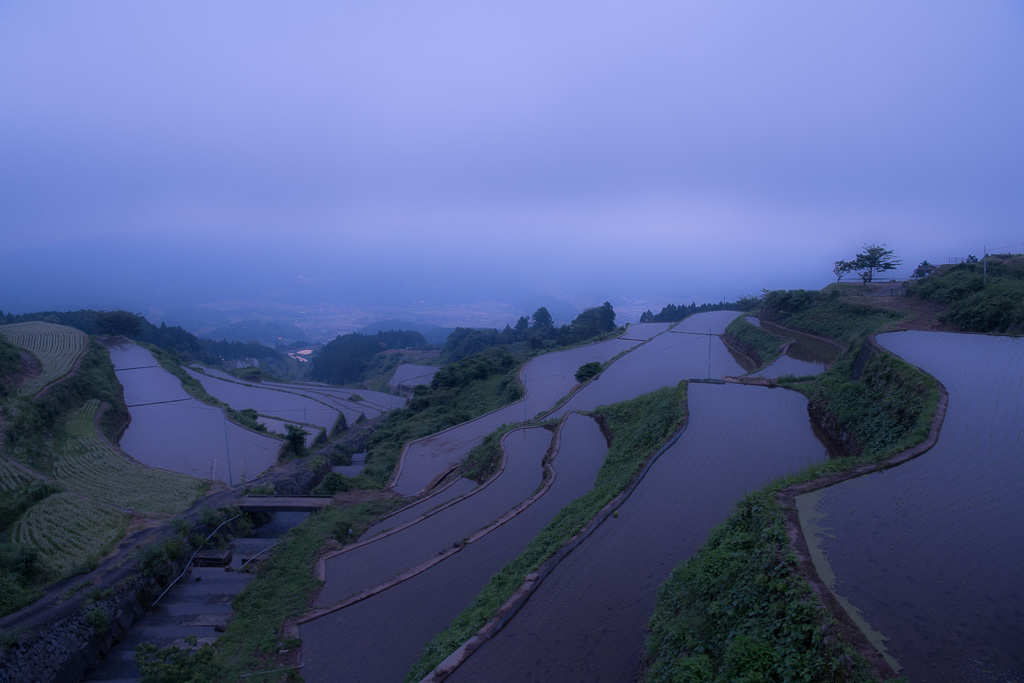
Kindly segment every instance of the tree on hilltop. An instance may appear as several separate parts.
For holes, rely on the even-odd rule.
[[[836,276],[837,282],[841,281],[843,277],[854,269],[854,263],[852,262],[839,260],[834,262],[833,272]]]
[[[934,273],[937,269],[936,265],[931,264],[925,259],[914,271],[911,278],[918,279],[925,278]]]
[[[893,258],[894,251],[885,248],[885,245],[865,244],[863,252],[856,255],[856,259],[851,264],[853,270],[857,270],[865,283],[871,283],[875,274],[886,271],[893,270],[903,262],[899,259]]]

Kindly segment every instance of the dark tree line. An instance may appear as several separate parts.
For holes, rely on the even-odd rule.
[[[135,341],[151,344],[175,353],[184,361],[198,361],[213,365],[222,360],[233,360],[245,358],[270,359],[280,359],[281,355],[277,350],[255,342],[231,342],[224,340],[217,341],[200,338],[179,326],[168,326],[164,323],[156,326],[140,315],[121,310],[113,311],[99,311],[84,309],[70,312],[50,311],[17,315],[11,314],[0,314],[0,323],[6,324],[33,321],[42,321],[74,327],[90,335],[103,335],[122,336]]]
[[[704,312],[723,310],[747,310],[756,304],[756,297],[732,302],[707,303],[698,305],[694,302],[688,305],[679,305],[669,304],[663,307],[657,315],[648,310],[640,316],[640,323],[661,322],[678,322],[691,315]]]
[[[589,308],[580,313],[569,325],[556,326],[546,306],[538,308],[531,317],[521,316],[515,326],[507,325],[503,330],[491,329],[457,328],[449,336],[444,347],[444,354],[450,361],[456,361],[488,348],[524,343],[533,350],[577,344],[615,330],[615,313],[611,304],[606,302],[600,306]]]
[[[374,335],[366,335],[354,333],[339,336],[324,346],[320,352],[310,361],[310,376],[318,380],[338,384],[343,384],[361,380],[368,363],[378,353],[385,350],[409,348],[422,349],[429,346],[421,333],[413,331],[381,331]]]

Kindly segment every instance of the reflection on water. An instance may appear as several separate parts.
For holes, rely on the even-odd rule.
[[[821,491],[817,498],[801,496],[796,500],[802,516],[815,523],[804,532],[823,552],[835,576],[834,592],[849,601],[872,627],[888,639],[887,648],[911,680],[1020,680],[1024,665],[1024,548],[1020,542],[1024,533],[1024,339],[931,332],[904,332],[879,335],[878,341],[884,347],[935,376],[949,391],[948,408],[936,446],[919,457],[892,469],[850,480]],[[1001,672],[1001,678],[980,678],[981,671]]]
[[[753,377],[763,377],[776,379],[786,375],[792,375],[798,377],[821,374],[825,369],[825,363],[809,362],[797,359],[792,357],[787,354],[779,357],[775,362],[758,372],[752,374]]]

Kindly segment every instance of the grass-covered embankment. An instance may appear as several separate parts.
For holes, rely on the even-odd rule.
[[[776,360],[780,354],[780,350],[787,340],[766,330],[754,325],[747,321],[745,316],[739,316],[726,327],[724,338],[725,342],[753,361],[755,366],[751,371],[767,366]]]
[[[420,680],[485,625],[520,587],[528,576],[583,529],[599,511],[626,488],[660,446],[684,425],[688,415],[686,404],[686,384],[665,388],[626,402],[599,408],[595,413],[611,437],[610,448],[593,489],[568,505],[532,540],[523,553],[503,568],[474,599],[463,613],[454,620],[451,626],[426,645],[420,659],[407,676],[407,680]]]
[[[444,430],[499,408],[520,398],[522,390],[516,378],[522,360],[500,349],[494,348],[483,351],[449,365],[436,373],[430,385],[417,387],[413,398],[406,408],[393,411],[386,416],[367,440],[367,465],[358,477],[350,478],[330,473],[318,488],[317,493],[330,494],[353,489],[382,489],[387,485],[406,443]]]
[[[933,274],[910,285],[908,291],[911,295],[950,304],[943,319],[965,331],[974,332],[1024,333],[1024,256],[991,255],[986,258],[987,263],[966,263],[941,267]]]
[[[288,662],[281,660],[279,650],[296,648],[298,642],[283,642],[281,632],[284,623],[307,610],[311,597],[322,584],[310,569],[325,541],[345,542],[357,537],[382,516],[403,505],[405,501],[378,501],[325,510],[316,514],[291,532],[283,544],[273,551],[268,560],[258,565],[256,578],[233,602],[235,613],[222,636],[212,645],[205,645],[195,652],[186,652],[174,647],[158,650],[147,648],[141,653],[140,667],[145,681],[168,681],[189,680],[204,681],[235,680],[244,674],[288,668]],[[272,679],[291,678],[279,670]]]
[[[886,309],[854,303],[837,289],[819,291],[815,290],[778,290],[766,292],[761,301],[760,315],[770,321],[800,330],[820,335],[848,344],[868,334],[880,331],[887,326],[904,318],[904,314]]]
[[[927,439],[941,391],[935,379],[886,352],[875,350],[856,381],[849,378],[866,335],[898,317],[890,312],[872,313],[855,306],[853,314],[841,320],[827,321],[827,317],[853,306],[832,295],[804,297],[801,291],[788,296],[765,296],[775,302],[798,300],[781,319],[788,324],[846,339],[861,339],[840,356],[832,368],[801,388],[829,432],[848,447],[855,444],[858,457],[842,457],[817,465],[745,497],[732,517],[714,530],[705,546],[691,559],[677,567],[659,591],[659,601],[649,625],[646,678],[652,681],[683,680],[707,681],[752,680],[873,680],[871,665],[844,640],[834,618],[824,608],[804,576],[789,541],[785,512],[775,494],[794,484],[835,479],[864,464],[880,462]]]

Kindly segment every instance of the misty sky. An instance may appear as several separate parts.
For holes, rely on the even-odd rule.
[[[618,296],[652,303],[716,300],[778,287],[823,287],[830,279],[833,260],[851,258],[865,242],[885,243],[903,257],[906,274],[920,261],[1024,248],[1024,5],[1017,0],[802,2],[384,2],[52,2],[0,1],[0,259],[10,273],[30,265],[45,273],[53,305],[125,306],[108,291],[84,302],[61,294],[75,288],[60,279],[85,261],[114,282],[132,258],[132,291],[145,291],[169,261],[217,286],[221,272],[267,295],[271,283],[348,282],[329,296],[367,305],[373,289],[400,288],[410,306],[432,288],[457,303],[500,298],[518,286],[585,307]],[[0,271],[0,309],[16,311],[32,304]],[[138,247],[134,256],[113,255],[113,243]],[[59,269],[41,262],[58,251],[67,257]]]

